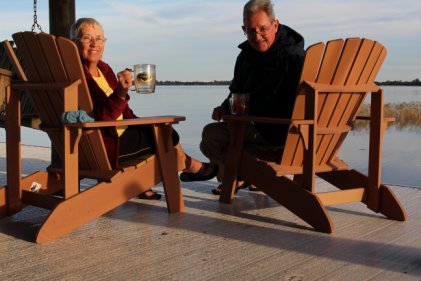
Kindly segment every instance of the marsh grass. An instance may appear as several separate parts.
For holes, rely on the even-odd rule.
[[[409,103],[389,103],[385,104],[384,109],[384,117],[393,117],[397,120],[390,125],[400,130],[405,129],[409,129],[417,132],[421,132],[421,102],[413,102]],[[369,126],[369,122],[357,120],[354,125],[354,129],[358,131],[363,130],[368,130]],[[361,110],[359,115],[364,116],[370,116],[370,104],[364,104]]]

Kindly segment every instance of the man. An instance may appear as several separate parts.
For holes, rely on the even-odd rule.
[[[244,7],[242,29],[247,37],[246,41],[239,45],[241,51],[237,58],[234,71],[234,77],[229,88],[230,93],[250,93],[250,115],[283,118],[291,118],[297,86],[299,81],[304,59],[304,40],[302,36],[287,26],[279,23],[275,16],[272,2],[268,0],[250,0]],[[229,141],[229,134],[226,122],[217,122],[206,125],[203,130],[200,149],[211,161],[219,165],[218,181],[222,179],[226,154]],[[280,125],[257,124],[249,126],[246,133],[246,142],[251,143],[278,145],[284,145],[288,127]],[[229,114],[229,100],[230,94],[224,102],[213,110],[212,119],[220,121],[224,115]],[[239,179],[237,190],[247,187],[253,187]],[[220,194],[220,186],[211,191],[215,194]]]

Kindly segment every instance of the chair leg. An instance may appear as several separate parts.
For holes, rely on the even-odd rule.
[[[168,208],[169,213],[184,212],[184,201],[182,195],[181,187],[178,175],[178,169],[176,149],[174,147],[171,138],[172,129],[170,125],[156,125],[153,126],[155,137],[155,141],[157,152],[157,157],[159,160],[159,167],[163,183],[164,190]]]
[[[52,194],[62,189],[62,183],[55,173],[47,173],[42,171],[38,171],[26,177],[21,179],[20,184],[22,191],[31,189],[30,188],[33,182],[39,183],[42,189],[40,194]],[[0,187],[0,218],[10,215],[12,215],[15,213],[8,213],[7,210],[6,189],[9,187]],[[22,197],[22,204],[28,204]]]
[[[312,226],[315,230],[326,233],[333,233],[334,229],[333,223],[326,209],[316,195],[298,185],[286,177],[277,177],[271,179],[271,184],[262,184],[256,183],[262,191],[296,215]]]
[[[389,187],[382,185],[380,187],[380,213],[391,219],[397,220],[400,221],[404,221],[407,219],[407,215],[405,210],[403,206],[397,197],[394,193]]]
[[[0,218],[7,216],[6,196],[6,187],[0,187]]]
[[[238,165],[240,162],[243,146],[245,132],[247,124],[246,122],[229,122],[228,124],[230,135],[230,142],[227,155],[227,160],[226,165],[224,170],[224,174],[222,184],[222,189],[219,201],[226,203],[231,203],[234,199],[235,191],[237,184],[237,177]]]
[[[384,185],[380,185],[378,197],[375,201],[379,201],[379,208],[372,209],[365,198],[363,201],[372,211],[381,213],[387,217],[395,220],[402,221],[406,221],[406,212],[403,206],[397,197],[392,190],[388,187]],[[368,188],[368,176],[356,170],[346,170],[342,171],[336,171],[317,174],[322,178],[331,184],[340,189],[349,189],[363,187],[366,189]]]
[[[14,90],[13,92],[9,86],[6,89],[6,124],[5,128],[7,132],[6,137],[6,148],[7,180],[7,187],[5,190],[5,203],[7,215],[12,215],[18,212],[22,209],[21,194],[21,180],[22,176],[21,163],[21,148],[20,144],[21,136],[21,127],[20,112],[21,104],[19,91]]]
[[[114,178],[111,183],[102,182],[60,203],[52,210],[43,224],[38,231],[36,238],[36,243],[42,243],[56,239],[97,218],[109,211],[121,205],[137,195],[145,191],[156,184],[161,181],[160,177],[139,177],[139,175],[152,174],[158,170],[158,166],[156,161],[150,161],[137,169],[129,170],[124,172]]]
[[[59,175],[53,172],[50,172],[38,171],[26,177],[21,180],[22,189],[25,190],[29,190],[29,189],[33,182],[40,184],[42,191],[42,193],[47,194],[53,194],[63,189],[63,182]]]
[[[275,172],[270,170],[263,164],[256,162],[252,166],[248,160],[249,165],[243,165],[241,171],[240,175],[257,186],[259,187],[259,189],[316,229],[318,231],[326,233],[332,233],[334,230],[334,225],[326,209],[317,196],[306,189],[296,182],[284,176],[276,176]],[[250,175],[255,175],[251,177]]]

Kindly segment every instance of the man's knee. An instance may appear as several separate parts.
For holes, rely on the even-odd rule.
[[[204,155],[213,160],[217,160],[214,158],[220,158],[219,155],[222,152],[226,150],[226,146],[228,145],[229,139],[227,127],[225,123],[218,123],[214,122],[216,123],[211,123],[206,125],[203,129],[202,134],[202,139],[200,145],[200,149]]]
[[[213,122],[215,123],[210,123],[206,125],[203,129],[202,134],[202,140],[205,139],[210,139],[221,140],[228,139],[228,129],[226,123],[219,122]]]
[[[215,123],[210,123],[204,126],[202,133],[202,136],[208,135],[212,135],[217,132],[221,131],[222,129],[221,127],[225,126],[223,125],[225,124],[221,123],[213,122]]]

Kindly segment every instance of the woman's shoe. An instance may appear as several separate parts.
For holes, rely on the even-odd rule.
[[[238,184],[236,189],[235,190],[235,194],[241,189],[249,188],[249,190],[251,190],[250,188],[255,186],[245,181],[244,181],[240,184]],[[222,184],[217,187],[211,190],[211,192],[215,195],[220,195],[222,190]]]
[[[248,186],[249,191],[251,191],[256,192],[260,190],[255,186],[251,184],[251,185]]]
[[[218,173],[219,167],[218,169],[218,165],[210,163],[202,163],[202,166],[198,172],[194,173],[186,172],[182,172],[180,175],[180,180],[184,182],[202,181],[206,181],[211,179],[215,177]]]
[[[150,190],[144,192],[138,195],[139,200],[140,199],[151,200],[160,200],[161,198],[161,194],[158,193],[150,189]],[[147,194],[150,193],[152,194]]]

